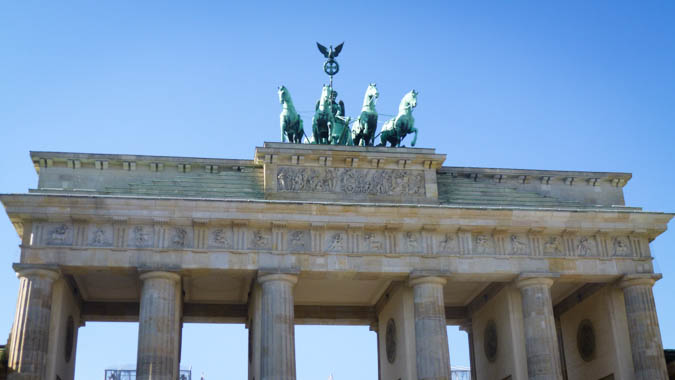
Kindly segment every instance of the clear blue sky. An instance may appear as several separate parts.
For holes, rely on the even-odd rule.
[[[368,82],[377,82],[380,93],[378,111],[394,114],[402,95],[413,88],[420,91],[415,117],[420,133],[417,146],[434,148],[448,155],[446,165],[633,172],[633,178],[625,188],[627,204],[648,210],[674,212],[675,65],[675,1],[627,2],[623,1],[505,2],[315,2],[301,3],[124,1],[104,2],[0,2],[0,193],[23,193],[36,185],[36,176],[28,155],[29,150],[121,153],[238,158],[253,158],[254,146],[279,139],[277,85],[286,84],[299,111],[310,111],[327,79],[321,68],[323,60],[314,44],[317,40],[326,44],[346,41],[335,84],[350,116],[358,113]],[[297,327],[298,380],[322,379],[332,371],[336,379],[374,379],[377,371],[374,334],[365,328],[333,328]],[[212,379],[244,379],[246,371],[246,335],[243,326],[185,325],[183,362]],[[76,379],[100,379],[104,366],[135,363],[137,324],[89,324],[80,330]],[[668,231],[651,244],[657,270],[665,276],[654,288],[665,347],[675,348],[675,304],[670,301],[675,290],[675,233]],[[10,265],[19,258],[18,238],[4,212],[0,217],[0,339],[11,329],[18,282]],[[452,364],[468,364],[464,333],[451,333]],[[304,114],[306,127],[312,117]]]

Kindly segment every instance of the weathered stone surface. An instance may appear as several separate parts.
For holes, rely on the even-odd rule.
[[[180,336],[182,308],[181,295],[181,279],[179,275],[168,272],[154,271],[141,274],[142,287],[140,303],[138,348],[137,363],[137,380],[174,380],[178,377],[180,350]]]
[[[635,372],[635,380],[667,380],[668,376],[663,350],[662,342],[652,289],[653,284],[661,276],[647,275],[628,275],[623,278],[620,285],[623,289],[628,323],[628,328],[632,350],[633,363]]]
[[[550,289],[553,284],[553,280],[547,276],[525,275],[517,280],[516,285],[520,288],[522,297],[523,320],[527,358],[528,378],[532,380],[558,380],[562,379],[560,356],[558,348],[557,336],[551,300]]]
[[[447,281],[443,278],[431,276],[411,278],[410,285],[413,289],[413,296],[415,320],[415,332],[417,364],[417,379],[422,380],[450,380],[450,364],[443,293],[443,287]]]
[[[17,274],[20,280],[19,294],[11,341],[8,365],[10,372],[9,379],[34,380],[41,380],[45,378],[50,325],[50,318],[52,303],[52,289],[54,281],[59,277],[59,273],[53,270],[27,266],[16,266]]]
[[[261,285],[262,289],[261,316],[261,360],[260,371],[262,380],[294,380],[296,376],[294,328],[294,308],[293,287],[297,281],[297,276],[286,274],[265,274],[258,277],[258,281]]]

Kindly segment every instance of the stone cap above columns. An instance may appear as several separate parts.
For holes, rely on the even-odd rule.
[[[31,276],[44,277],[49,279],[54,280],[58,279],[61,275],[61,271],[59,267],[55,265],[43,264],[30,264],[14,263],[13,268],[17,274],[17,277],[26,277]]]
[[[555,279],[559,278],[561,276],[559,274],[551,273],[522,273],[517,277],[515,281],[515,285],[520,289],[532,286],[545,286],[549,288],[553,285]]]
[[[412,277],[409,281],[409,286],[413,287],[417,285],[424,284],[437,284],[443,286],[447,283],[447,280],[441,277],[435,276],[420,276],[418,277]]]
[[[649,273],[639,274],[626,274],[620,279],[618,284],[620,288],[624,288],[634,286],[644,285],[652,287],[654,283],[662,278],[662,274],[658,273]]]
[[[178,273],[165,271],[148,271],[142,273],[139,277],[141,281],[149,279],[161,278],[171,280],[177,282],[181,281],[181,277]]]
[[[298,276],[294,274],[273,273],[271,274],[267,274],[259,275],[257,279],[259,283],[263,284],[262,283],[270,281],[283,281],[288,282],[295,286],[298,280]]]

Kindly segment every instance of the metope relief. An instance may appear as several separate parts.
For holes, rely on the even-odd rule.
[[[595,239],[590,236],[581,236],[576,239],[575,250],[575,254],[580,257],[584,257],[591,256],[595,255],[596,250]]]
[[[408,170],[380,169],[325,168],[280,167],[277,172],[277,190],[281,192],[307,192],[330,193],[383,195],[396,196],[400,195],[425,196],[425,183],[423,171]]]
[[[478,234],[473,237],[473,251],[475,254],[484,255],[495,254],[494,243],[492,236],[485,234]]]
[[[253,230],[251,234],[250,248],[255,249],[271,249],[271,235],[268,231],[262,230]]]
[[[364,241],[363,247],[366,252],[374,252],[379,253],[383,251],[385,247],[384,246],[384,238],[382,234],[376,232],[368,231],[363,234],[363,243]]]
[[[543,251],[544,255],[549,256],[561,256],[563,253],[563,249],[562,238],[555,236],[548,236],[544,238],[543,247]]]
[[[612,243],[613,256],[617,256],[622,257],[631,256],[631,252],[629,239],[624,236],[618,236],[613,238]]]
[[[132,247],[141,248],[148,248],[153,246],[154,240],[154,228],[151,226],[141,225],[137,225],[130,228],[128,246]]]
[[[95,247],[109,247],[113,246],[113,229],[112,225],[92,225],[88,230],[88,241],[90,246]]]
[[[401,237],[402,237],[401,246],[405,252],[420,252],[422,249],[422,241],[421,234],[418,232],[407,231],[409,232],[403,232]]]
[[[346,233],[342,232],[333,232],[326,234],[328,235],[326,247],[327,247],[327,251],[332,252],[342,252],[346,250]]]
[[[191,234],[191,230],[183,227],[173,227],[169,229],[169,234],[168,232],[169,239],[168,243],[169,247],[181,249],[182,248],[190,248],[192,240]]]
[[[529,247],[527,236],[520,235],[516,234],[511,234],[509,238],[509,242],[510,248],[509,253],[515,255],[524,255],[530,252]]]
[[[230,228],[219,228],[214,229],[210,231],[208,238],[208,246],[214,248],[232,248],[232,233]]]
[[[61,246],[65,246],[72,245],[73,241],[73,230],[71,225],[64,223],[50,223],[44,226],[44,230],[46,233],[46,245]]]
[[[456,233],[447,233],[440,237],[438,245],[438,251],[441,253],[455,253],[459,251],[459,245]]]
[[[288,246],[289,250],[294,251],[305,251],[309,250],[309,233],[305,231],[301,230],[291,231],[288,235]]]

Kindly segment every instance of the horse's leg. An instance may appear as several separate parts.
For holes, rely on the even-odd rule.
[[[415,134],[415,135],[412,142],[411,141],[411,146],[413,146],[413,148],[416,144],[416,140],[418,135],[418,130],[415,128],[411,128],[410,132]]]
[[[285,118],[283,114],[283,112],[280,116],[280,120],[281,138],[281,142],[286,142],[285,127]]]

